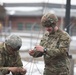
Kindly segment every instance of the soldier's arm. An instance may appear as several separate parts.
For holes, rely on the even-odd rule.
[[[68,51],[70,43],[70,38],[66,36],[64,36],[66,37],[62,36],[59,41],[57,47],[56,47],[53,49],[46,48],[46,54],[47,54],[54,57],[62,55],[66,55]]]
[[[15,67],[23,67],[23,62],[22,64],[21,58],[19,54],[19,50],[16,54],[16,60],[13,65]]]
[[[36,58],[39,57],[41,57],[43,54],[44,53],[36,50],[35,50],[33,55],[32,56]]]
[[[23,66],[23,64],[22,65],[21,59],[19,54],[17,55],[17,59],[14,64],[12,65],[13,67],[4,67],[4,64],[6,61],[4,60],[4,57],[2,53],[0,53],[0,73],[2,73],[3,75],[8,74],[9,72],[13,72],[13,75],[22,75],[20,72],[22,72],[23,71],[24,74],[24,71],[22,67]],[[18,73],[16,71],[18,71],[19,69],[22,68],[21,71]],[[14,71],[14,72],[13,71]]]
[[[34,51],[32,56],[36,58],[37,57],[42,57],[40,56],[44,55],[44,53],[36,50],[37,49],[32,50]],[[40,44],[42,47],[44,43],[43,39],[44,41],[45,39],[47,35],[48,34],[44,34],[40,42]]]
[[[18,67],[18,70],[21,70],[18,72],[13,73],[15,72],[12,72],[13,75],[24,75],[26,73],[26,69],[23,68],[23,64],[21,60],[21,58],[19,54],[19,50],[17,53],[17,59],[13,65],[14,67]]]
[[[42,46],[46,45],[45,44],[45,40],[46,40],[48,36],[48,32],[45,32],[45,33],[41,39],[40,44]],[[40,57],[44,55],[44,52],[39,51],[35,50],[34,53],[33,57]]]
[[[0,52],[0,73],[2,73],[4,75],[4,74],[8,74],[10,71],[9,72],[8,67],[4,67],[4,62],[5,62],[3,54]]]

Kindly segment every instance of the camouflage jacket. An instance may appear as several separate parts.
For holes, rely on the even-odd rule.
[[[5,74],[9,73],[8,69],[6,68],[11,67],[22,67],[23,65],[21,61],[21,59],[18,51],[14,53],[16,54],[12,55],[9,55],[7,51],[4,43],[0,43],[0,73],[2,73],[2,75],[7,75]],[[12,74],[14,75],[18,75],[20,74],[14,73]]]
[[[54,73],[54,75],[60,75],[63,74],[62,71],[65,72],[65,75],[68,75],[70,66],[70,61],[68,55],[68,51],[70,43],[71,40],[69,34],[68,36],[68,32],[67,34],[66,32],[59,29],[58,31],[53,34],[45,33],[45,34],[41,40],[40,45],[47,49],[46,53],[45,54],[37,51],[36,50],[33,56],[34,57],[38,57],[44,55],[45,67],[44,75],[45,75],[47,74],[45,73],[50,73],[46,75],[53,75],[52,73]],[[60,74],[57,74],[58,73]]]

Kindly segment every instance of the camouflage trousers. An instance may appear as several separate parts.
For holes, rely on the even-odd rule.
[[[0,74],[1,75],[3,75],[1,71]]]
[[[69,72],[67,71],[64,72],[63,70],[60,72],[57,71],[57,72],[52,71],[52,72],[48,70],[45,70],[43,75],[69,75]]]

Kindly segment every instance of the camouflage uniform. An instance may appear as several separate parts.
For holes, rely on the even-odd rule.
[[[67,32],[60,30],[62,29],[58,29],[55,33],[52,33],[54,34],[46,32],[41,40],[40,45],[47,49],[46,52],[47,53],[43,53],[35,50],[34,55],[33,53],[33,57],[39,57],[43,55],[44,55],[45,68],[44,69],[44,75],[69,75],[70,61],[68,55],[68,51],[69,45],[71,40],[69,35],[67,34],[69,33],[65,33]]]
[[[20,55],[19,56],[19,51],[18,50],[14,52],[16,54],[11,55],[9,54],[7,49],[5,43],[0,43],[0,73],[2,73],[2,75],[5,75],[9,73],[8,69],[6,68],[11,67],[22,67],[23,66]],[[22,74],[16,73],[11,73],[14,75],[20,75]]]

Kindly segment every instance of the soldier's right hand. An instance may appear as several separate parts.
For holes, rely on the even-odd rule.
[[[29,50],[29,55],[33,56],[34,54],[34,50]]]

